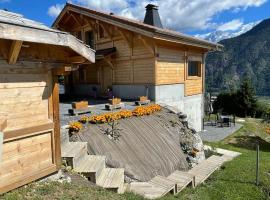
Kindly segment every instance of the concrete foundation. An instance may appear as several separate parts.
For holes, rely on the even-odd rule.
[[[146,96],[153,101],[155,100],[155,87],[151,85],[113,85],[113,93],[115,97],[119,97],[123,99],[130,99],[134,100],[141,96]]]
[[[155,86],[155,99],[156,103],[163,103],[176,108],[187,115],[188,120],[190,127],[194,128],[197,132],[202,130],[203,116],[203,96],[202,94],[185,97],[184,94],[184,84],[174,84],[172,85],[167,85]]]

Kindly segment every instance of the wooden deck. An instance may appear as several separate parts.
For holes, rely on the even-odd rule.
[[[187,172],[180,171],[176,171],[167,177],[157,176],[148,182],[134,182],[130,184],[130,191],[131,191],[144,197],[150,199],[154,199],[162,197],[170,192],[176,194],[180,192],[189,185],[194,187],[202,183],[223,164],[228,161],[230,161],[241,154],[240,153],[222,149],[215,149],[218,153],[222,154],[221,156],[213,155],[207,159],[203,161]]]

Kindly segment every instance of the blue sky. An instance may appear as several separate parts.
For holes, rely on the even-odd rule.
[[[144,16],[144,6],[148,3],[154,3],[159,5],[161,18],[165,27],[190,34],[202,34],[214,31],[216,30],[239,29],[246,24],[260,20],[270,18],[270,0],[189,0],[136,0],[74,0],[71,2],[88,7],[109,12],[111,11],[119,15],[142,20]],[[26,17],[43,23],[50,26],[66,1],[60,0],[0,0],[0,8],[23,14]]]

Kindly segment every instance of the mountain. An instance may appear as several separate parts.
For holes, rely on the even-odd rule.
[[[225,30],[227,31],[221,30],[216,30],[216,31],[204,34],[198,34],[194,36],[197,37],[213,42],[218,42],[222,40],[232,38],[240,35],[248,31],[261,22],[259,21],[255,21],[257,22],[253,22],[246,24],[242,24],[240,27],[235,30]]]
[[[270,95],[270,19],[266,19],[245,33],[233,38],[223,40],[220,42],[224,47],[223,51],[217,52],[210,52],[206,59],[206,83],[207,91],[216,92],[227,91],[233,89],[237,89],[241,81],[245,77],[250,77],[258,95]]]

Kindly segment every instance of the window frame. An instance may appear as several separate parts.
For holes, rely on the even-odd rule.
[[[187,60],[187,71],[186,75],[187,79],[201,79],[202,77],[202,61],[196,60]],[[190,70],[190,63],[192,62],[196,62],[197,64],[197,75],[191,75],[189,74]]]

